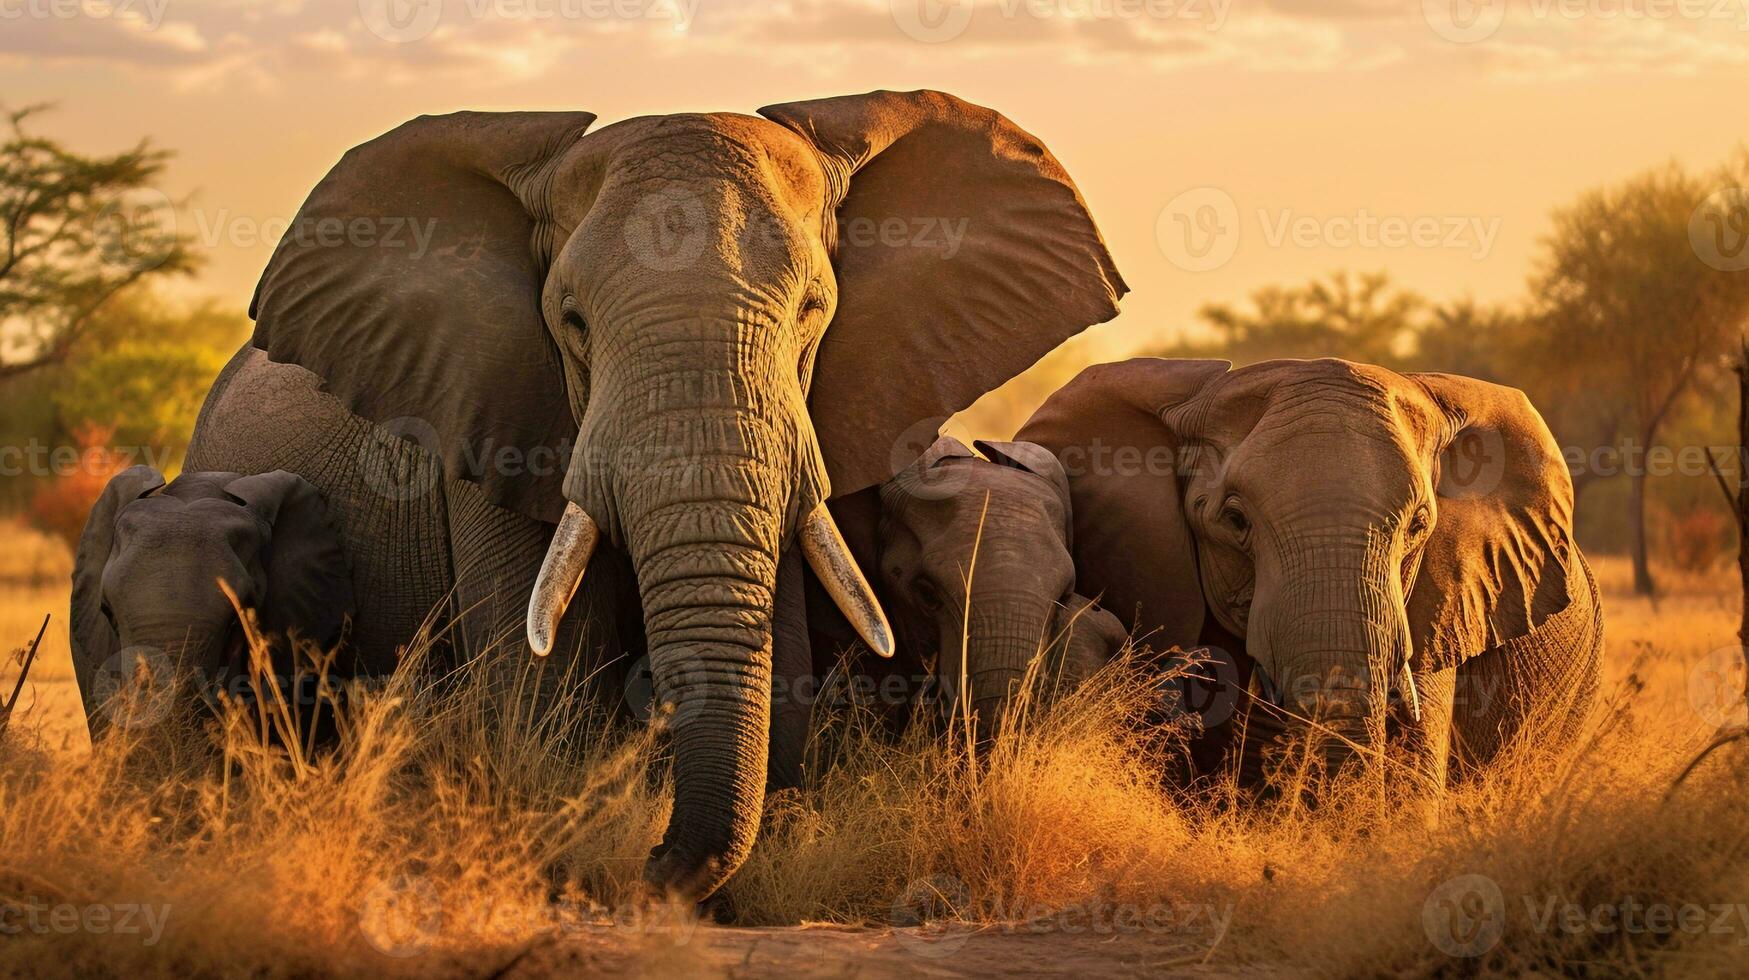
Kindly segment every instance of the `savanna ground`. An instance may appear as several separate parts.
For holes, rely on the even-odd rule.
[[[1435,826],[1340,780],[1310,809],[1298,793],[1236,808],[1221,786],[1189,798],[1162,786],[1155,774],[1171,740],[1135,733],[1149,690],[1139,675],[1119,669],[1075,695],[1035,709],[969,765],[964,740],[916,734],[895,744],[870,736],[853,712],[822,719],[816,751],[837,761],[800,794],[772,801],[757,852],[702,919],[688,909],[626,900],[667,815],[658,741],[645,732],[613,730],[577,710],[565,730],[488,723],[477,683],[433,688],[412,668],[347,711],[337,754],[270,749],[259,735],[284,721],[238,710],[189,742],[148,726],[90,748],[68,659],[65,550],[11,527],[1,562],[0,643],[22,645],[55,613],[0,756],[0,971],[23,975],[404,974],[541,976],[556,973],[884,975],[1032,974],[1393,975],[1559,972],[1593,975],[1739,975],[1749,951],[1749,751],[1721,750],[1676,786],[1677,776],[1722,724],[1740,720],[1735,574],[1665,579],[1658,603],[1630,596],[1625,562],[1595,560],[1605,595],[1608,643],[1604,704],[1586,737],[1553,757],[1514,759],[1447,795]],[[0,676],[8,694],[18,665],[8,661]]]

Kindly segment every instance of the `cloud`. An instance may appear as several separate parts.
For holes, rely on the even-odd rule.
[[[596,45],[632,46],[651,57],[703,52],[821,63],[823,57],[864,51],[929,64],[951,57],[1126,66],[1159,72],[1219,67],[1255,71],[1368,71],[1409,61],[1442,60],[1506,83],[1636,72],[1680,73],[1749,60],[1741,29],[1749,22],[1749,0],[773,0],[296,0],[0,0],[0,60],[30,64],[99,64],[123,70],[166,75],[181,88],[237,83],[273,88],[304,72],[398,84],[456,73],[525,80],[550,74]]]

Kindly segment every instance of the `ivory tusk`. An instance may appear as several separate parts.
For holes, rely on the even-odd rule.
[[[890,658],[894,652],[893,635],[887,619],[874,593],[851,555],[824,502],[821,502],[803,522],[800,531],[800,544],[806,560],[837,606],[864,640],[879,657]]]
[[[1402,698],[1413,720],[1418,723],[1421,719],[1421,710],[1419,698],[1412,672],[1406,660],[1401,666],[1397,683],[1398,693]]]
[[[544,656],[551,652],[560,622],[581,581],[599,537],[599,529],[591,517],[575,503],[568,503],[547,552],[530,598],[527,621],[528,643],[536,655]]]

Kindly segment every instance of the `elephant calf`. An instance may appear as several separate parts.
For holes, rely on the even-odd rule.
[[[1449,761],[1482,765],[1519,737],[1560,741],[1595,700],[1603,642],[1598,592],[1573,536],[1573,488],[1559,447],[1533,405],[1517,390],[1453,375],[1399,372],[1335,359],[1269,361],[1233,370],[1227,361],[1143,358],[1091,367],[1049,398],[1018,434],[1049,449],[1062,465],[1072,505],[1075,568],[1081,587],[1133,620],[1132,627],[1162,645],[1210,643],[1232,652],[1231,698],[1216,706],[1227,713],[1246,686],[1280,709],[1291,729],[1314,715],[1346,737],[1327,741],[1333,763],[1398,729],[1430,786],[1444,786]]]
[[[317,490],[302,478],[283,470],[252,476],[214,472],[185,472],[168,485],[157,469],[137,465],[113,477],[90,513],[76,552],[71,607],[73,665],[93,738],[114,721],[144,724],[195,706],[205,683],[223,684],[247,669],[245,638],[236,612],[217,584],[223,580],[270,634],[295,633],[331,648],[353,610],[352,584],[344,554]],[[111,717],[111,699],[143,663],[158,686],[149,701],[129,705],[129,715]]]
[[[1029,443],[976,441],[981,457],[952,437],[942,437],[911,466],[881,486],[880,571],[886,591],[886,607],[902,644],[923,652],[939,651],[933,667],[950,708],[963,703],[962,677],[984,734],[990,734],[1004,702],[1042,651],[1049,675],[1072,683],[1091,674],[1118,652],[1128,638],[1119,620],[1077,593],[1071,552],[1069,485],[1057,460],[1045,449]]]

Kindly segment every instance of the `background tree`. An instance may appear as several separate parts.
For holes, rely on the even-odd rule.
[[[1206,305],[1198,315],[1215,332],[1226,355],[1240,364],[1285,357],[1340,356],[1363,362],[1392,365],[1400,362],[1417,315],[1425,309],[1426,301],[1416,294],[1394,287],[1385,272],[1354,274],[1342,271],[1299,287],[1267,287],[1252,293],[1250,312],[1219,304]]]
[[[85,156],[30,131],[27,123],[45,107],[37,106],[5,113],[8,135],[0,146],[0,383],[65,360],[103,306],[127,288],[151,278],[189,272],[196,266],[187,238],[177,231],[173,203],[153,187],[170,155],[143,140],[132,149],[111,156]]]
[[[1619,186],[1591,192],[1554,215],[1555,230],[1545,243],[1547,254],[1530,286],[1537,313],[1531,321],[1542,353],[1581,374],[1569,376],[1569,388],[1586,385],[1600,415],[1617,419],[1620,430],[1635,441],[1627,458],[1630,484],[1627,502],[1635,591],[1650,595],[1655,589],[1648,556],[1646,451],[1654,445],[1681,400],[1723,356],[1749,309],[1749,276],[1721,270],[1698,255],[1690,237],[1691,220],[1718,181],[1700,181],[1673,165],[1638,176]]]

